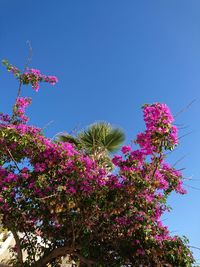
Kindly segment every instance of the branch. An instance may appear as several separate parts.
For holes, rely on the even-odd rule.
[[[54,121],[52,119],[51,121],[44,125],[41,129],[43,130],[47,128],[50,124],[54,123]]]
[[[159,166],[159,165],[161,162],[163,155],[164,154],[160,153],[158,158],[157,156],[156,159],[157,160],[155,166],[154,171],[153,169],[152,179],[153,179],[156,172]]]
[[[20,242],[20,238],[18,236],[16,231],[12,228],[11,231],[13,234],[16,244],[17,254],[18,260],[23,267],[23,256]]]
[[[19,168],[17,163],[12,154],[8,147],[6,145],[6,149],[10,157],[14,163],[19,172],[21,172],[20,168]]]
[[[181,114],[182,113],[186,111],[197,99],[193,99],[186,107],[182,108],[179,112],[175,114],[174,118],[175,118]]]
[[[182,138],[187,136],[195,132],[193,131],[191,131],[183,135],[178,138],[178,141],[182,139]]]
[[[36,262],[35,266],[37,267],[41,267],[45,266],[51,261],[55,259],[60,257],[65,256],[68,254],[72,254],[73,253],[73,249],[72,249],[67,246],[63,246],[65,247],[62,247],[54,249],[47,254],[46,252],[45,255]]]
[[[173,168],[187,156],[189,155],[187,154],[183,156],[175,162],[172,166]]]
[[[192,186],[189,185],[184,183],[184,187],[185,186],[189,188],[194,189],[200,191],[200,188]]]
[[[49,254],[45,253],[45,255],[36,262],[35,267],[42,267],[49,263],[53,260],[60,257],[64,256],[69,255],[77,256],[80,260],[81,262],[86,264],[89,267],[96,263],[95,262],[95,261],[88,259],[87,259],[81,255],[77,252],[74,250],[76,249],[66,246],[58,248],[57,248],[49,252]]]
[[[25,236],[27,239],[31,248],[32,252],[32,257],[35,263],[36,260],[35,259],[35,251],[32,243],[25,228],[22,223],[23,233],[24,231]]]
[[[32,48],[31,43],[28,39],[27,42],[26,42],[29,48],[29,53],[25,64],[24,71],[27,69],[29,63],[32,59],[32,50],[33,52]]]
[[[32,49],[31,42],[29,41],[27,41],[27,44],[29,48],[29,54],[26,61],[24,69],[24,73],[25,72],[27,68],[29,63],[32,59]],[[19,79],[20,79],[17,95],[17,98],[20,96],[22,83],[21,74]],[[23,73],[22,74],[23,76]]]
[[[189,245],[189,247],[199,250],[200,250],[200,248],[198,247]]]
[[[21,74],[19,79],[20,79],[17,95],[17,98],[20,96],[22,83],[21,76]]]
[[[47,196],[39,198],[36,197],[36,199],[40,200],[41,201],[46,199],[51,198],[57,195],[57,193]]]

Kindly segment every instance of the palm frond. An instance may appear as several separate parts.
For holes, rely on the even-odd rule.
[[[84,145],[86,149],[93,151],[98,149],[99,150],[105,150],[108,152],[112,152],[118,149],[120,145],[121,145],[125,138],[125,136],[122,130],[118,128],[113,128],[109,123],[105,122],[98,122],[89,126],[85,131],[81,132],[78,136],[78,138],[83,145]]]
[[[62,134],[61,134],[57,137],[58,141],[63,142],[68,142],[73,144],[77,146],[78,144],[79,146],[79,144],[78,140],[74,137],[68,134],[69,133],[64,133]]]
[[[105,144],[104,144],[108,151],[109,152],[114,152],[119,149],[122,144],[123,143],[125,139],[125,135],[121,129],[115,128],[116,129],[112,129],[110,133],[106,136],[105,140]]]

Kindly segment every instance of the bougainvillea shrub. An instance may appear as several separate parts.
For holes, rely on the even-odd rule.
[[[138,134],[135,140],[135,150],[130,146],[122,146],[120,155],[113,156],[112,162],[116,167],[112,174],[104,169],[82,151],[77,149],[74,144],[55,141],[45,137],[41,129],[28,124],[28,118],[25,114],[25,110],[31,103],[31,99],[27,97],[21,97],[19,90],[11,115],[0,113],[0,212],[3,217],[3,226],[13,233],[16,243],[14,250],[15,260],[14,266],[33,266],[42,267],[48,265],[59,266],[60,257],[68,255],[80,266],[112,267],[129,266],[163,266],[188,267],[193,266],[194,260],[186,238],[171,235],[167,227],[161,220],[163,213],[169,211],[166,201],[171,192],[175,191],[181,194],[187,193],[182,185],[182,174],[166,163],[166,152],[173,149],[178,144],[177,129],[173,123],[174,119],[169,109],[165,104],[158,103],[143,105],[143,111],[146,128],[143,132]],[[5,60],[4,65],[19,81],[20,85],[31,85],[34,90],[38,91],[40,82],[46,82],[53,86],[57,81],[57,77],[43,75],[39,70],[29,69],[22,72]],[[25,250],[28,256],[24,259],[23,254]]]

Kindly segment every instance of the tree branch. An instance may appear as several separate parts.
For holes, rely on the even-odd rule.
[[[34,266],[37,267],[42,267],[47,265],[45,264],[47,264],[51,261],[59,257],[66,256],[67,254],[71,254],[73,253],[73,249],[72,249],[67,246],[63,246],[65,247],[62,247],[54,249],[48,253],[45,253],[44,256],[37,261]]]
[[[16,230],[12,228],[11,231],[14,237],[16,243],[17,255],[18,260],[23,267],[23,256],[21,246],[20,239],[16,231],[14,231]]]
[[[64,256],[69,255],[77,256],[80,260],[81,262],[86,264],[89,267],[96,263],[95,262],[94,260],[87,259],[81,255],[73,248],[67,246],[63,246],[65,247],[62,247],[54,249],[47,254],[47,253],[35,263],[34,267],[42,267],[49,263],[53,260],[60,257]]]
[[[8,147],[6,145],[6,149],[10,157],[14,163],[19,172],[21,172],[20,168],[19,168],[17,163],[12,154]]]

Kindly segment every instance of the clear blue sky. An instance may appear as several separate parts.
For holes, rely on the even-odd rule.
[[[183,108],[195,98],[196,102],[188,109],[177,117],[177,124],[187,126],[180,134],[192,133],[182,139],[179,147],[169,161],[174,162],[184,156],[186,157],[176,166],[180,168],[186,168],[183,173],[187,177],[192,177],[193,181],[185,180],[186,184],[200,189],[200,159],[199,155],[200,147],[200,105],[199,101],[200,93],[200,1],[194,0],[187,1],[183,0],[152,1],[112,0],[84,0],[35,1],[27,0],[0,0],[0,59],[7,58],[12,63],[22,68],[28,53],[27,40],[31,41],[33,49],[33,58],[31,66],[39,69],[46,74],[58,75],[59,84],[53,87],[43,84],[40,91],[36,93],[32,92],[31,88],[24,88],[23,94],[33,96],[33,104],[29,109],[32,123],[42,127],[53,120],[46,130],[46,134],[51,137],[63,130],[70,131],[75,127],[83,127],[97,120],[105,120],[123,128],[127,137],[126,143],[130,143],[137,133],[143,129],[142,114],[140,108],[143,103],[164,102],[176,113]],[[188,196],[181,196],[173,195],[170,199],[170,203],[174,209],[172,213],[164,216],[165,221],[170,227],[171,231],[175,234],[185,235],[189,237],[191,245],[200,247],[200,207],[200,191],[186,187],[188,191]],[[0,106],[1,111],[9,111],[16,95],[17,84],[11,75],[0,66],[0,85],[1,91]],[[200,253],[195,249],[195,256],[200,259]]]

